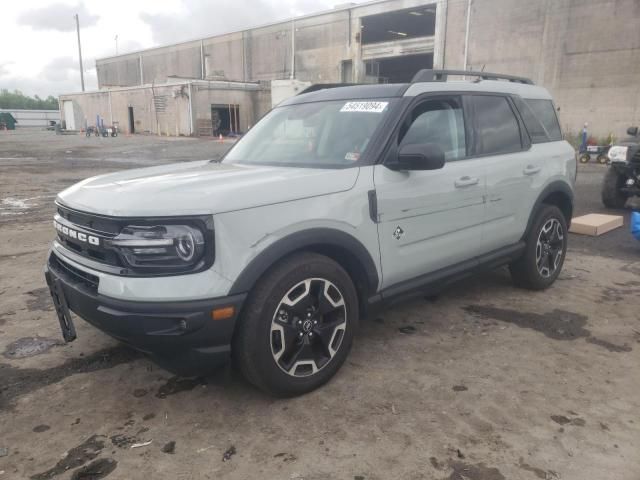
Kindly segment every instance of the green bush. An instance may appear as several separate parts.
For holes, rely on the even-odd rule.
[[[57,98],[49,95],[46,99],[42,99],[37,95],[30,97],[25,95],[17,89],[12,92],[6,89],[2,89],[0,92],[0,108],[7,109],[24,109],[47,110],[58,110],[59,107]]]

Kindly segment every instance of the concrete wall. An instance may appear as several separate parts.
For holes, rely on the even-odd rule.
[[[605,137],[610,132],[619,137],[624,136],[627,126],[640,123],[640,0],[472,0],[471,7],[468,62],[471,68],[526,76],[549,89],[554,96],[565,133],[576,134],[585,122],[589,122],[589,132],[598,137]],[[467,2],[451,0],[448,7],[445,64],[447,68],[462,68],[464,61],[464,42]]]
[[[105,125],[118,124],[121,132],[125,134],[130,133],[129,118],[129,107],[133,108],[135,133],[148,133],[172,136],[186,136],[197,133],[197,119],[211,120],[211,104],[239,105],[240,130],[246,131],[256,120],[271,108],[269,92],[256,85],[238,85],[203,81],[191,83],[187,82],[168,85],[119,88],[95,92],[62,95],[60,99],[61,105],[66,101],[72,101],[76,129],[96,125],[96,115],[102,116]],[[60,112],[62,119],[66,121],[64,107]],[[189,102],[190,95],[193,100]]]
[[[163,83],[172,77],[241,81],[259,81],[291,78],[292,33],[295,33],[295,76],[298,80],[316,83],[331,83],[340,82],[342,77],[342,62],[350,59],[353,63],[353,81],[364,80],[364,65],[361,45],[358,40],[361,24],[361,17],[401,9],[425,5],[437,4],[436,35],[427,39],[422,47],[428,52],[435,52],[435,64],[440,66],[443,49],[442,41],[446,8],[446,0],[388,0],[297,18],[294,22],[286,21],[270,25],[169,46],[156,48],[96,61],[99,87],[139,85],[145,83]],[[412,44],[410,50],[415,50],[416,46]]]

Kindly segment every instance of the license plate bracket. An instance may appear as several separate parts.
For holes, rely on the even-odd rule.
[[[71,317],[61,280],[57,278],[53,278],[49,286],[54,305],[60,325],[63,337],[66,343],[71,342],[77,338],[75,326]]]

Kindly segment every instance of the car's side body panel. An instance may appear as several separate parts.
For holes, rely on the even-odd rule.
[[[384,278],[383,288],[425,273],[437,270],[481,253],[483,249],[482,231],[484,222],[485,168],[481,161],[469,159],[447,163],[442,170],[426,171],[393,171],[382,165],[377,165],[374,170],[378,207],[381,258]],[[465,177],[475,180],[464,186],[458,182]]]

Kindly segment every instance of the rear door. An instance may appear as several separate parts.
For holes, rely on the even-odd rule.
[[[544,170],[544,158],[529,151],[531,143],[516,109],[514,102],[510,96],[495,94],[475,94],[466,96],[465,100],[474,126],[475,142],[475,153],[485,164],[487,175],[487,191],[486,220],[483,233],[483,254],[518,242],[522,235],[530,212],[530,197],[536,195],[539,190],[537,186]]]
[[[394,155],[403,145],[433,143],[439,146],[445,153],[446,164],[442,169],[429,171],[394,171],[381,164],[374,166],[374,177],[377,199],[381,261],[383,273],[383,288],[427,274],[474,257],[482,248],[482,227],[484,220],[485,169],[483,159],[468,158],[468,138],[461,96],[428,97],[417,103],[407,116],[393,141],[389,155]]]

